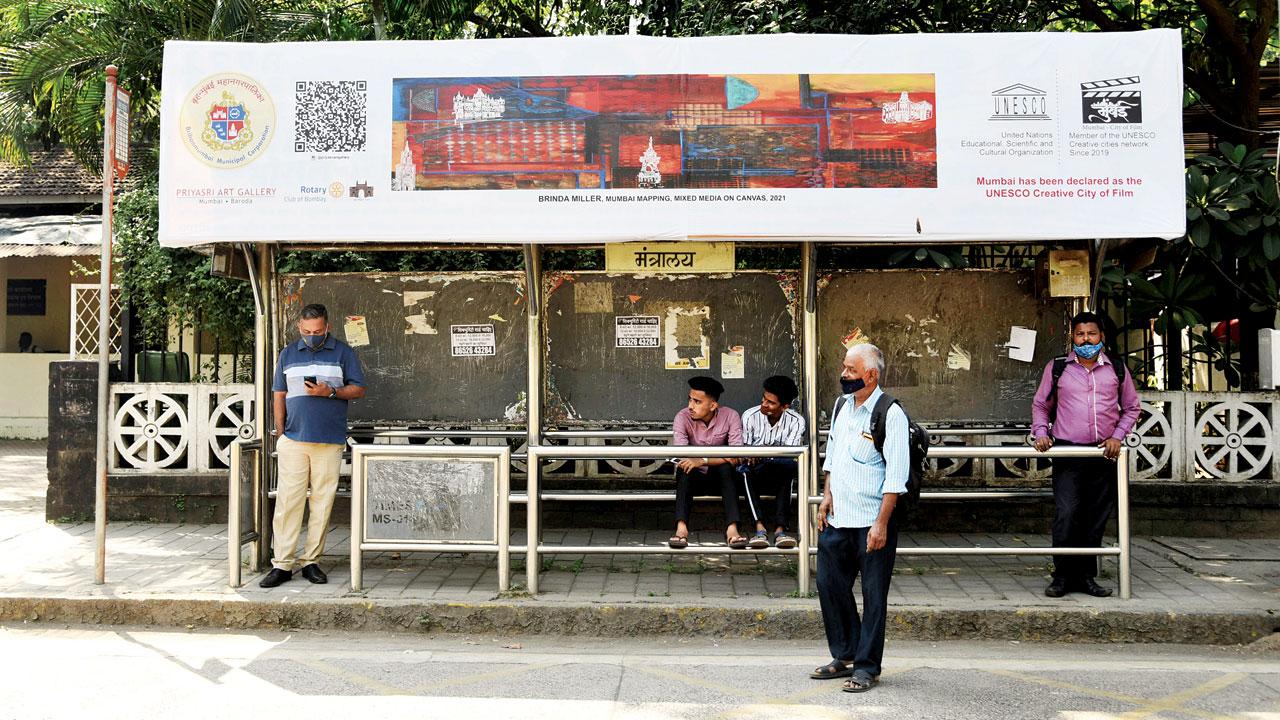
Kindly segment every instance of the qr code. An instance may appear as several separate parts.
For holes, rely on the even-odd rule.
[[[367,133],[367,81],[299,81],[295,83],[296,108],[295,125],[295,152],[357,152],[365,150]]]

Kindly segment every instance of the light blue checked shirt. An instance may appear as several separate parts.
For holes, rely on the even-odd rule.
[[[886,414],[886,433],[883,457],[875,448],[870,432],[872,410],[883,392],[877,387],[861,406],[856,407],[852,396],[848,396],[830,431],[823,471],[830,473],[829,484],[832,496],[832,513],[827,520],[831,525],[844,528],[863,528],[872,526],[878,516],[884,495],[888,493],[905,493],[910,461],[908,420],[904,411],[895,403]]]

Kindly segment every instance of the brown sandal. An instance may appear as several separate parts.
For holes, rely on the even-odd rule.
[[[745,537],[738,535],[728,538],[728,546],[732,549],[744,549],[748,547],[748,541]]]
[[[688,547],[688,537],[675,535],[669,538],[668,543],[669,548],[674,549],[684,549]]]

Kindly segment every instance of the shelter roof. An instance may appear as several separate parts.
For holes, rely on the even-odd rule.
[[[0,257],[49,257],[93,256],[99,253],[101,233],[101,221],[95,216],[63,215],[46,215],[30,217],[0,217]]]

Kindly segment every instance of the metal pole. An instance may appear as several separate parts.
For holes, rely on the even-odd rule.
[[[229,587],[233,589],[239,588],[241,584],[241,547],[240,543],[243,532],[240,523],[241,510],[240,505],[240,485],[242,481],[240,475],[241,445],[239,440],[233,440],[230,450],[230,459],[227,532],[228,540],[228,553]]]
[[[255,436],[261,440],[256,459],[253,481],[253,513],[255,538],[250,545],[250,570],[255,573],[260,570],[264,536],[261,526],[263,493],[259,484],[263,476],[262,466],[267,447],[266,436],[268,404],[264,390],[266,383],[264,354],[267,347],[266,334],[267,300],[259,274],[260,264],[248,245],[240,247],[249,272],[251,288],[255,303],[254,330],[254,409],[253,413]],[[233,360],[233,382],[235,379],[235,364]]]
[[[256,249],[256,274],[258,291],[262,294],[263,307],[255,325],[255,394],[257,410],[255,420],[262,442],[256,479],[258,504],[256,518],[258,539],[255,546],[256,570],[268,564],[271,556],[273,530],[271,520],[269,493],[273,469],[272,460],[275,448],[275,438],[266,431],[273,420],[272,413],[273,394],[270,389],[270,379],[273,374],[274,346],[273,320],[276,307],[275,299],[274,261],[271,246],[261,242]]]
[[[528,450],[528,457],[527,464],[529,468],[526,513],[527,517],[526,566],[526,590],[532,596],[536,596],[538,592],[539,568],[540,562],[538,548],[538,525],[537,518],[540,506],[538,478],[540,474],[537,470],[540,461],[538,449],[531,445]]]
[[[361,446],[352,449],[352,481],[350,511],[350,526],[351,538],[350,563],[351,589],[355,592],[362,592],[362,552],[365,496],[364,498],[364,459]]]
[[[540,502],[538,497],[540,482],[540,465],[535,448],[541,445],[541,430],[543,346],[541,317],[542,281],[540,247],[528,243],[524,248],[524,259],[526,278],[527,318],[527,386],[526,390],[527,426],[527,492],[529,500],[526,506],[526,544],[529,548],[526,558],[527,592],[537,595],[540,562],[537,549],[540,537]],[[509,503],[509,497],[504,495],[502,499],[504,504]]]
[[[805,395],[805,413],[808,441],[808,451],[799,466],[803,472],[798,483],[798,541],[800,553],[798,561],[799,592],[802,597],[809,592],[810,576],[814,567],[809,558],[809,549],[814,543],[812,517],[807,498],[818,493],[820,473],[819,457],[818,406],[816,288],[816,250],[812,240],[802,243],[801,268],[803,295],[802,321],[803,325],[803,384]]]
[[[498,486],[497,521],[497,567],[499,592],[508,592],[510,588],[511,569],[510,564],[510,504],[508,500],[510,493],[510,467],[511,459],[509,450],[499,458],[496,478]]]
[[[115,137],[115,114],[117,69],[113,64],[106,67],[104,114],[102,214],[102,232],[100,254],[100,275],[98,361],[95,514],[95,584],[105,584],[105,551],[107,516],[107,478],[110,330],[110,307],[113,201]]]
[[[797,561],[798,594],[802,597],[807,596],[810,587],[812,566],[810,559],[809,549],[812,542],[812,538],[809,508],[805,495],[801,494],[798,499],[797,506],[800,518],[797,525],[799,539],[797,550],[799,554]],[[801,456],[797,468],[808,468],[810,464],[812,455],[807,449]],[[804,484],[808,484],[807,479]]]
[[[1121,599],[1131,599],[1131,543],[1129,519],[1129,448],[1122,446],[1117,462],[1117,521],[1118,543],[1120,551],[1119,558],[1119,590]]]

